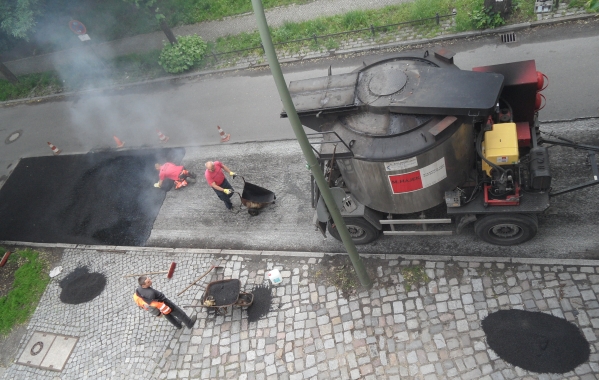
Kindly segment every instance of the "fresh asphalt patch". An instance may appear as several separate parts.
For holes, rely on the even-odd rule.
[[[482,327],[487,337],[487,343],[502,359],[511,364],[532,372],[541,373],[564,373],[572,371],[581,364],[589,360],[590,352],[589,344],[577,326],[564,319],[540,312],[533,312],[513,309],[511,310],[501,310],[490,314],[482,321]]]
[[[104,274],[95,272],[90,273],[88,267],[77,267],[60,281],[59,285],[62,289],[60,296],[60,300],[64,303],[71,304],[78,304],[88,302],[101,294],[105,287],[107,282],[106,276]]]
[[[72,155],[26,158],[21,160],[0,191],[0,240],[48,243],[93,244],[140,246],[145,244],[165,197],[165,191],[154,187],[159,178],[153,164],[169,161],[179,163],[185,154],[184,148],[171,149],[148,149],[89,153],[82,155]]]
[[[256,285],[251,292],[254,298],[252,305],[247,308],[248,322],[256,322],[267,315],[270,311],[272,302],[272,288],[268,285]]]

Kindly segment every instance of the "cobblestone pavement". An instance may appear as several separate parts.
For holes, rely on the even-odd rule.
[[[592,261],[562,261],[544,265],[540,259],[508,259],[496,258],[371,256],[363,260],[375,282],[374,289],[344,296],[350,264],[345,256],[302,253],[184,250],[90,248],[65,249],[62,262],[63,272],[50,283],[28,327],[28,333],[21,341],[18,356],[35,330],[81,337],[61,374],[14,364],[5,371],[3,379],[114,379],[118,378],[171,379],[419,379],[599,379],[599,265]],[[480,323],[491,312],[509,308],[545,312],[570,321],[579,327],[590,344],[590,359],[570,373],[555,375],[530,373],[504,362],[487,345]],[[265,283],[265,272],[276,267],[282,272],[283,282],[272,289],[273,301],[269,313],[257,322],[248,323],[245,311],[235,308],[223,316],[209,315],[200,307],[198,321],[193,329],[176,330],[163,318],[153,318],[135,307],[131,298],[135,285],[135,278],[123,278],[124,274],[167,269],[172,261],[177,262],[177,268],[171,281],[159,275],[154,276],[154,286],[180,305],[197,304],[207,282],[223,278],[239,278],[245,291]],[[104,273],[108,279],[105,291],[92,301],[78,305],[63,304],[58,299],[60,292],[59,281],[80,265]],[[207,269],[211,260],[216,257],[223,260],[223,267],[179,298],[175,295]],[[416,283],[409,274],[425,273],[429,279]],[[331,285],[341,279],[341,289]]]

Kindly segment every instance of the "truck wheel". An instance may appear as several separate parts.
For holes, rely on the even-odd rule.
[[[483,240],[491,244],[507,246],[521,244],[531,239],[536,235],[538,228],[538,221],[536,215],[522,214],[491,214],[476,221],[474,227],[476,235]]]
[[[377,239],[381,232],[371,224],[362,218],[344,218],[348,230],[355,245],[367,244]],[[330,235],[341,242],[341,238],[337,229],[333,224],[331,219],[327,224],[327,229]]]

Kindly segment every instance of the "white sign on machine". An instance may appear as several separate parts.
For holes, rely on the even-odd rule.
[[[431,186],[439,182],[447,177],[447,175],[444,156],[441,159],[420,169],[411,172],[388,176],[393,193],[396,194],[406,193],[420,190]],[[409,160],[405,160],[401,161],[398,161],[399,165],[392,165],[396,163],[385,163],[386,168],[396,167],[404,165],[410,165],[412,162]],[[414,164],[412,167],[417,165],[417,158],[412,158]],[[387,171],[394,170],[399,170],[397,169],[387,169]],[[403,169],[411,167],[412,166],[407,166]]]

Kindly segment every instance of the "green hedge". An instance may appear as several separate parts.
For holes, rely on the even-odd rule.
[[[200,63],[206,52],[207,48],[207,44],[202,38],[197,35],[186,36],[178,37],[178,43],[173,45],[166,43],[160,55],[158,62],[164,69],[166,71],[170,73],[180,73],[192,69],[196,64]]]

